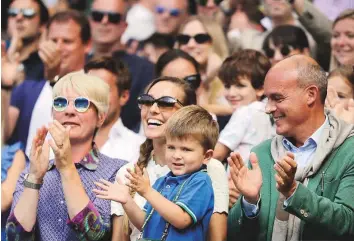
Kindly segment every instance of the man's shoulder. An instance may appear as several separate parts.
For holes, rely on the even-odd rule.
[[[120,59],[128,65],[128,67],[132,65],[144,67],[148,67],[152,68],[154,67],[153,63],[152,63],[146,59],[143,58],[134,54],[129,54],[124,51],[118,51],[113,53],[113,57]]]

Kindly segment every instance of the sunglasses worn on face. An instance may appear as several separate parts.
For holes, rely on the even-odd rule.
[[[211,38],[209,34],[197,34],[194,36],[187,35],[183,34],[181,34],[177,36],[177,42],[182,45],[187,45],[191,38],[192,38],[199,44],[204,44],[202,43],[210,42],[211,40]]]
[[[165,13],[164,12],[169,10],[169,15],[174,17],[178,17],[181,13],[181,10],[176,8],[168,9],[162,6],[157,6],[155,10],[157,12],[155,13],[161,14]]]
[[[31,8],[10,8],[8,11],[9,18],[10,17],[17,17],[17,15],[21,13],[22,14],[24,18],[30,19],[34,17],[36,14],[36,13],[35,9]]]
[[[109,12],[93,10],[91,13],[91,15],[92,19],[96,22],[101,22],[104,16],[107,15],[108,17],[108,21],[113,24],[117,24],[121,21],[122,17],[123,16],[119,13],[115,12]]]
[[[285,45],[280,48],[280,52],[284,57],[288,56],[293,49],[292,47],[288,45]],[[266,50],[265,48],[265,52],[268,58],[273,58],[275,54],[275,50],[270,48],[267,48]]]
[[[207,5],[208,0],[198,0],[196,1],[198,5],[205,6]],[[218,5],[223,1],[221,0],[214,0],[214,4],[217,5]]]
[[[81,113],[85,112],[89,109],[90,105],[90,101],[88,98],[84,97],[78,97],[74,99],[74,106],[75,110]],[[69,104],[69,102],[67,98],[60,96],[53,99],[53,107],[55,111],[60,112],[64,111],[68,106]]]
[[[184,80],[189,83],[194,90],[197,90],[199,87],[201,82],[201,78],[199,74],[194,74],[196,75],[192,75],[184,77]]]
[[[179,100],[169,96],[164,96],[157,99],[156,99],[150,95],[146,94],[143,94],[138,97],[138,104],[140,109],[144,106],[150,107],[155,103],[157,103],[158,107],[161,108],[170,108],[174,107],[176,103],[177,103],[182,106],[184,105],[179,101]]]

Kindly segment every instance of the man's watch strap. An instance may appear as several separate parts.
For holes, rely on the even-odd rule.
[[[25,177],[25,178],[23,182],[24,187],[30,188],[33,189],[39,190],[43,184],[44,183],[33,183],[27,180],[28,179],[28,175],[30,174],[26,174]]]
[[[14,87],[14,85],[9,85],[1,84],[1,89],[5,90],[6,91],[11,91]]]

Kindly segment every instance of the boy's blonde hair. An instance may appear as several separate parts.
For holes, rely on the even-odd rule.
[[[98,111],[98,114],[105,114],[108,112],[109,102],[109,85],[99,78],[92,75],[85,74],[81,72],[74,72],[68,74],[64,76],[54,85],[53,90],[53,99],[58,96],[61,96],[66,90],[70,89],[76,92],[78,95],[89,98],[91,102],[95,105]]]
[[[199,106],[195,105],[191,105],[182,108],[177,111],[171,116],[167,122],[165,131],[167,139],[175,139],[173,138],[183,139],[191,136],[199,141],[205,151],[210,149],[214,149],[218,139],[219,133],[219,129],[218,124],[208,112],[203,108]]]

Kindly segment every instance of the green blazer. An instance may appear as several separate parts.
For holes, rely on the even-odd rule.
[[[302,240],[354,240],[354,137],[351,137],[329,155],[324,163],[317,173],[309,178],[308,186],[306,187],[300,183],[297,188],[291,200],[285,210],[301,219],[300,236]],[[276,207],[279,193],[276,188],[274,164],[270,151],[271,140],[268,140],[255,147],[253,151],[257,154],[262,172],[263,183],[261,190],[260,212],[255,218],[247,218],[243,211],[242,207],[241,196],[229,212],[228,221],[228,241],[249,240],[271,241]]]

